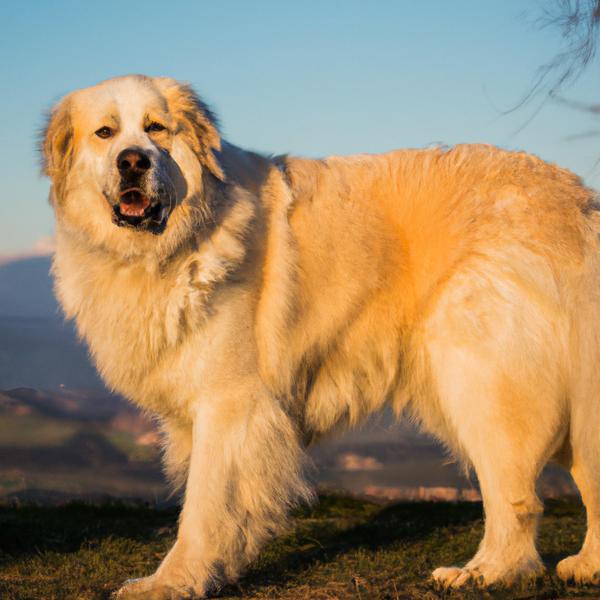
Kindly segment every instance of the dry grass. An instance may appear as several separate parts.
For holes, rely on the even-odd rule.
[[[455,598],[600,598],[600,590],[565,586],[552,575],[553,566],[562,557],[577,550],[584,533],[585,519],[581,505],[575,501],[549,502],[544,519],[540,539],[541,550],[550,573],[530,588],[483,592],[475,590],[446,594],[433,590],[427,578],[435,566],[465,561],[474,551],[482,531],[481,506],[477,504],[406,503],[383,507],[368,502],[336,496],[325,496],[315,508],[298,511],[291,533],[272,541],[239,585],[222,591],[222,598],[305,600],[335,599],[388,600]],[[140,506],[71,504],[60,507],[6,507],[0,509],[0,598],[7,600],[42,599],[105,599],[126,577],[146,575],[155,568],[173,539],[177,514],[174,509],[162,510]]]

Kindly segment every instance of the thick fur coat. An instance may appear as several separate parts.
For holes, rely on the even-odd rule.
[[[334,429],[355,423],[387,404],[415,418],[477,472],[486,511],[486,532],[476,556],[464,566],[439,568],[432,575],[441,586],[459,586],[473,580],[489,584],[536,576],[543,567],[534,543],[541,506],[534,485],[543,466],[554,456],[571,467],[587,508],[589,528],[581,553],[558,563],[559,576],[594,583],[600,569],[600,381],[595,370],[600,358],[600,224],[593,194],[572,174],[529,155],[476,145],[311,160],[288,157],[266,158],[222,141],[213,115],[189,87],[165,78],[133,76],[110,80],[67,96],[52,111],[42,142],[45,170],[52,179],[51,201],[56,215],[57,247],[53,269],[57,294],[68,318],[74,319],[106,384],[159,418],[164,432],[166,469],[175,484],[186,485],[177,541],[155,574],[123,585],[119,598],[205,597],[224,583],[234,581],[268,537],[282,528],[290,506],[312,497],[303,475],[306,443]]]

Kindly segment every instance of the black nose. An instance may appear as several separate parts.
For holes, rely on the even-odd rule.
[[[133,148],[128,148],[119,153],[117,160],[117,165],[118,169],[122,175],[141,175],[151,167],[151,162],[149,156],[139,149]]]

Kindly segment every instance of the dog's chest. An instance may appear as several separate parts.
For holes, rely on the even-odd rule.
[[[205,346],[198,340],[205,334],[209,291],[196,284],[190,276],[189,265],[183,264],[165,274],[142,265],[110,265],[88,261],[84,270],[82,265],[75,266],[72,257],[56,257],[54,268],[57,292],[68,316],[75,318],[79,332],[88,344],[93,358],[102,376],[110,387],[139,403],[153,409],[172,402],[171,390],[186,387],[176,380],[183,377],[189,380],[191,373],[201,372],[205,359],[197,353],[194,357],[187,349],[191,343],[199,347]]]

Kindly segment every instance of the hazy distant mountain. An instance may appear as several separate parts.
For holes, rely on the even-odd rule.
[[[59,313],[56,301],[52,291],[52,284],[49,272],[51,261],[50,257],[45,256],[18,260],[0,265],[0,316],[23,317],[56,317]]]
[[[104,388],[89,360],[85,346],[77,340],[72,324],[65,322],[54,298],[49,272],[51,261],[50,257],[35,257],[17,260],[0,265],[0,389],[26,387],[43,389],[54,388],[62,384],[69,388],[100,389]]]
[[[110,421],[123,414],[139,414],[134,406],[120,397],[103,391],[69,389],[65,387],[52,390],[40,390],[29,388],[18,388],[0,391],[0,413],[6,411],[21,415],[30,414],[35,414],[40,417],[87,422],[100,422]]]
[[[0,390],[21,387],[29,387],[41,389],[54,388],[62,384],[69,388],[100,389],[104,387],[89,360],[86,347],[77,340],[73,326],[58,317],[49,318],[35,317],[0,317]]]

